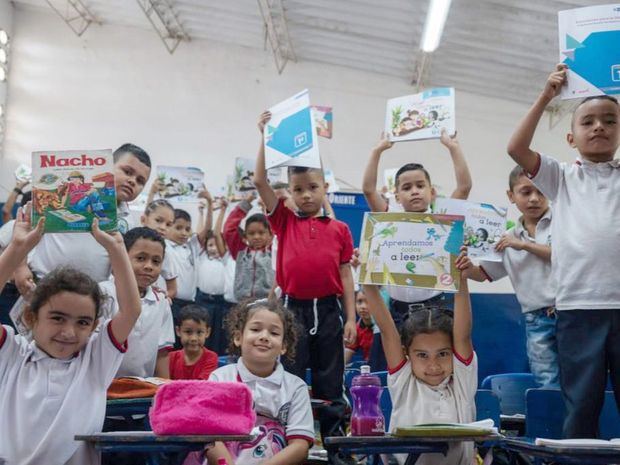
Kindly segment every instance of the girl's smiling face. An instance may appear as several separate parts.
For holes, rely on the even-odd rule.
[[[241,355],[248,368],[252,369],[252,365],[261,366],[271,365],[273,368],[278,357],[286,353],[286,349],[284,345],[284,325],[279,315],[265,308],[257,308],[249,317],[242,332],[234,336],[234,342],[241,350]]]
[[[415,377],[431,386],[437,386],[450,375],[453,373],[453,356],[451,336],[441,331],[437,331],[430,333],[422,333],[415,335],[407,351],[411,366],[411,369]]]
[[[159,206],[147,215],[142,215],[141,220],[142,225],[158,232],[162,237],[167,238],[167,235],[174,222],[174,211],[165,206]]]

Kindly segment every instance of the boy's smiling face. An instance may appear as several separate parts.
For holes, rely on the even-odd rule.
[[[130,202],[136,199],[143,189],[150,175],[151,168],[140,161],[137,157],[130,153],[126,153],[115,162],[114,167],[115,184],[117,192],[117,198],[119,202]]]
[[[609,161],[613,159],[620,143],[620,128],[619,124],[620,114],[620,105],[606,98],[597,98],[588,101],[578,106],[574,113],[570,132],[567,136],[567,140],[571,147],[576,148],[584,159],[595,163]]]
[[[144,238],[138,238],[128,251],[128,253],[132,267],[138,286],[141,295],[144,295],[148,286],[152,285],[158,278],[161,271],[164,255],[164,249],[160,242]]]

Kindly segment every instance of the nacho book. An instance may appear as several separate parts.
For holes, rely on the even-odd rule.
[[[33,152],[32,157],[33,200],[32,221],[35,225],[41,216],[46,218],[45,231],[49,233],[70,232],[90,232],[93,218],[98,217],[101,230],[111,231],[117,229],[117,207],[112,154],[112,150],[92,150],[90,151],[55,151]]]

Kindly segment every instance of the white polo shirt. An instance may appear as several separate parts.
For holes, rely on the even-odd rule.
[[[34,274],[39,277],[44,276],[59,266],[70,266],[89,275],[96,282],[108,280],[111,270],[108,254],[104,248],[94,239],[90,233],[52,233],[44,234],[39,243],[28,256],[28,263]],[[126,209],[125,203],[121,203],[118,208],[117,213],[120,219]],[[135,224],[131,223],[131,216],[125,216],[129,228],[134,228]]]
[[[198,279],[197,278],[197,264],[199,255],[201,248],[196,233],[184,244],[178,244],[170,240],[166,239],[166,255],[170,257],[170,261],[177,272],[177,298],[191,301],[195,300],[196,291]]]
[[[440,385],[432,387],[414,377],[409,361],[404,359],[400,365],[389,372],[387,383],[393,406],[390,423],[390,432],[394,431],[396,427],[401,427],[431,423],[469,423],[475,421],[476,415],[475,398],[478,382],[478,362],[475,352],[470,360],[462,360],[455,354],[453,358],[453,374],[444,380]],[[423,454],[415,465],[469,465],[473,464],[474,450],[473,443],[456,443],[450,446],[447,456],[440,454]],[[396,454],[399,464],[405,464],[406,454]]]
[[[53,359],[37,347],[35,343],[14,335],[13,329],[5,326],[5,340],[0,339],[0,429],[0,458],[6,460],[7,465],[39,465],[43,464],[92,465],[99,463],[99,453],[85,443],[74,441],[75,434],[93,434],[102,430],[106,407],[106,391],[121,363],[124,348],[114,340],[106,321],[101,332],[93,333],[84,349],[72,359]]]
[[[257,414],[278,420],[284,426],[287,440],[296,439],[304,439],[313,444],[314,438],[314,425],[308,388],[305,382],[298,377],[285,371],[278,361],[275,371],[268,377],[264,378],[252,374],[245,366],[241,357],[236,364],[230,364],[219,368],[210,375],[209,380],[214,381],[231,382],[240,381],[246,384],[252,392],[254,403],[254,408]]]
[[[172,313],[167,298],[163,292],[155,291],[150,285],[141,301],[141,314],[128,338],[128,349],[115,377],[131,376],[150,377],[154,376],[158,351],[172,349],[175,341],[175,337]],[[105,318],[112,318],[119,310],[115,286],[113,280],[99,283],[100,288],[108,297],[103,313]]]
[[[0,228],[0,253],[7,248],[12,238],[15,220],[10,220],[2,225]]]
[[[538,168],[532,175],[532,181],[553,204],[553,220],[551,230],[553,240],[552,269],[557,283],[556,306],[558,310],[583,309],[620,309],[620,275],[616,272],[620,259],[620,160],[616,159],[609,162],[595,163],[580,159],[574,164],[561,163],[550,157],[541,154]]]
[[[176,279],[178,275],[178,273],[168,251],[169,247],[166,243],[166,249],[160,274],[154,286],[165,291],[167,290],[166,281]]]
[[[205,250],[198,255],[198,265],[197,280],[200,291],[206,294],[215,295],[224,295],[225,289],[226,269],[226,261],[230,259],[228,253],[222,258],[210,258]]]
[[[517,250],[508,246],[503,253],[501,262],[480,261],[480,266],[490,281],[496,281],[508,275],[515,290],[516,295],[524,313],[543,308],[552,307],[555,303],[555,283],[552,276],[551,262],[543,259],[525,250]],[[551,245],[551,225],[552,213],[550,207],[545,214],[540,218],[536,226],[535,237],[531,237],[523,225],[521,220],[512,228],[505,233],[525,242],[535,243],[543,245]]]
[[[228,258],[225,263],[225,269],[224,292],[224,297],[227,302],[232,303],[237,303],[234,294],[234,283],[236,272],[236,261],[232,259],[229,254],[227,254]]]

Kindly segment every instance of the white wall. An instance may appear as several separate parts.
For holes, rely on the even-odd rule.
[[[13,29],[13,7],[9,0],[0,0],[0,29],[5,30],[11,38]],[[0,82],[0,104],[6,108],[7,92],[7,82]],[[0,157],[2,153],[2,137],[0,134]],[[0,198],[3,198],[4,194],[0,188]],[[3,124],[2,118],[0,118],[0,125]]]
[[[28,162],[31,151],[45,149],[114,148],[127,140],[142,146],[152,155],[155,164],[196,165],[206,170],[207,185],[214,188],[223,184],[236,156],[253,156],[259,141],[255,120],[262,110],[306,87],[310,89],[313,103],[334,106],[334,140],[321,139],[321,151],[326,164],[341,178],[359,188],[366,160],[381,131],[387,98],[413,92],[406,78],[398,79],[338,67],[306,62],[289,63],[283,74],[277,75],[270,52],[198,40],[181,44],[173,56],[169,55],[154,32],[108,25],[91,27],[82,38],[77,38],[60,19],[46,12],[17,7],[14,19],[13,59],[9,89],[8,130],[4,157],[0,162],[0,186],[12,186],[12,172],[19,163]],[[523,105],[464,93],[457,90],[458,133],[475,179],[471,199],[506,204],[507,175],[513,164],[505,153],[506,143],[517,121],[528,108]],[[446,195],[454,188],[454,182],[448,154],[438,141],[399,144],[385,154],[380,168],[397,167],[408,161],[419,161],[429,168],[434,181]],[[550,132],[545,121],[538,132],[536,144],[543,151],[555,153],[567,161],[574,156],[564,141],[567,120]],[[488,291],[504,292],[511,288],[502,283],[483,287]]]

